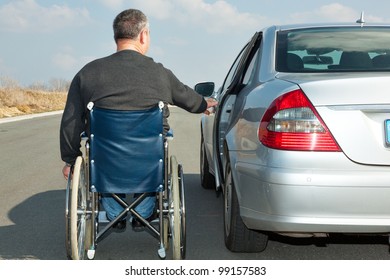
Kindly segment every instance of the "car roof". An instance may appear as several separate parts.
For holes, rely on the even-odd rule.
[[[324,23],[308,23],[294,24],[278,25],[274,25],[263,28],[262,30],[270,29],[274,29],[280,31],[298,29],[324,27],[357,27],[361,26],[362,28],[367,27],[386,27],[390,28],[390,23],[361,23],[357,22],[353,23],[354,22],[326,22]]]

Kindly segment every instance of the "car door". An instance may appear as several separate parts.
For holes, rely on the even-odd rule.
[[[223,182],[225,162],[225,156],[224,145],[226,134],[229,130],[231,126],[232,117],[236,103],[237,96],[246,85],[243,79],[246,79],[248,70],[254,65],[255,57],[258,52],[261,39],[261,33],[256,33],[249,42],[242,50],[237,57],[229,71],[225,79],[219,94],[217,98],[219,103],[215,111],[213,133],[212,137],[213,149],[213,161],[215,173],[215,177],[217,189],[220,189]]]

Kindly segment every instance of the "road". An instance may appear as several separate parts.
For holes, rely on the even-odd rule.
[[[65,203],[65,187],[66,183],[61,174],[62,163],[59,156],[58,133],[60,115],[50,116],[0,124],[0,194],[0,259],[20,259],[65,260],[66,256],[64,243],[65,239],[64,213]],[[171,108],[170,123],[174,130],[175,138],[170,145],[170,151],[184,167],[185,177],[187,220],[187,259],[192,260],[257,260],[331,260],[335,259],[356,260],[369,260],[390,259],[388,239],[384,237],[360,236],[349,237],[335,236],[324,239],[296,239],[272,235],[266,250],[262,253],[248,254],[232,253],[225,248],[223,239],[222,204],[222,197],[218,197],[213,190],[201,189],[199,177],[199,115],[193,115],[176,108]],[[134,233],[129,225],[125,233],[113,232],[99,242],[95,259],[104,260],[115,260],[136,259],[157,260],[157,240],[146,232]]]

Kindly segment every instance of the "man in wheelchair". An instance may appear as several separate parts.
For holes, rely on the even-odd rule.
[[[192,113],[208,113],[207,108],[215,106],[217,102],[211,99],[206,100],[192,89],[180,82],[172,72],[146,55],[150,44],[150,36],[148,19],[140,10],[130,9],[124,11],[117,15],[113,23],[114,38],[117,46],[117,51],[111,55],[93,61],[84,66],[75,76],[71,83],[60,127],[60,147],[61,157],[65,164],[62,173],[67,180],[72,167],[75,163],[77,158],[82,155],[81,148],[81,136],[84,131],[90,137],[90,115],[87,106],[92,102],[94,107],[103,109],[125,111],[147,110],[156,106],[159,101],[163,101],[163,131],[164,135],[168,132],[169,126],[167,119],[169,115],[168,104],[176,105]],[[102,194],[101,202],[106,212],[108,220],[114,220],[124,208],[116,199],[109,195]],[[149,194],[136,207],[137,212],[146,220],[154,219],[156,195]],[[113,225],[118,229],[124,229],[126,225],[126,219],[121,219]],[[144,225],[135,217],[132,222],[134,229],[139,229]]]
[[[149,26],[147,18],[140,10],[125,10],[116,17],[113,24],[114,36],[117,47],[117,52],[107,57],[96,60],[86,65],[73,79],[69,91],[66,105],[61,122],[60,137],[61,156],[66,165],[62,171],[66,179],[71,166],[80,154],[80,136],[82,132],[87,130],[87,104],[92,101],[97,107],[109,109],[124,110],[135,110],[151,108],[161,100],[168,104],[173,104],[193,113],[201,113],[206,111],[208,107],[215,105],[211,99],[207,101],[201,96],[178,80],[172,72],[145,55],[149,48],[150,40]],[[107,211],[108,219],[114,219],[122,207],[109,197],[103,197],[102,202]],[[140,204],[138,209],[144,218],[149,218],[153,213],[155,196],[151,195]],[[164,127],[166,131],[170,128],[166,119],[169,115],[169,110],[166,105],[164,109],[165,119]],[[121,222],[117,226],[122,229],[126,224]],[[134,222],[133,225],[140,226],[140,222]]]

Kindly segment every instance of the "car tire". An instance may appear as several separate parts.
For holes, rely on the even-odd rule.
[[[215,179],[214,175],[210,173],[209,164],[205,148],[203,133],[201,134],[200,155],[200,171],[201,183],[202,187],[206,189],[210,189],[215,188]]]
[[[233,252],[247,252],[247,253],[264,251],[268,242],[268,235],[262,232],[248,229],[241,219],[239,205],[231,170],[230,164],[228,161],[226,168],[224,196],[224,234],[225,244],[228,249]]]

